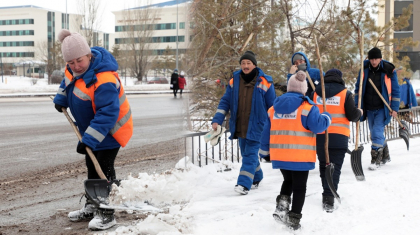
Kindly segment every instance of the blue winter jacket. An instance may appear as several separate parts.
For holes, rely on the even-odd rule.
[[[251,111],[246,138],[255,141],[259,141],[260,139],[264,124],[267,119],[267,112],[270,106],[271,107],[276,96],[275,94],[272,77],[265,74],[261,69],[257,67],[258,72],[257,79],[253,92]],[[221,99],[216,112],[213,118],[212,123],[222,124],[226,115],[230,110],[231,114],[229,121],[230,134],[230,140],[234,137],[236,126],[238,104],[239,94],[240,74],[242,70],[240,70],[233,73],[233,87],[228,85],[225,93]],[[262,78],[263,76],[270,85],[266,88],[262,83]]]
[[[381,85],[382,89],[381,93],[383,97],[388,103],[392,110],[398,112],[399,108],[400,98],[400,90],[397,76],[394,65],[386,60],[382,60],[379,65],[381,68]],[[364,97],[366,89],[366,84],[368,83],[369,67],[370,63],[369,60],[364,60],[364,71],[363,86],[361,102],[361,108],[364,109]],[[358,106],[358,102],[360,82],[360,70],[355,86],[355,105]],[[391,95],[392,99],[389,103],[389,98],[386,85],[385,84],[385,77],[386,73],[387,75],[391,80]],[[387,125],[390,121],[392,116],[391,116],[388,108],[384,103],[385,115],[384,125]],[[366,110],[364,110],[363,114],[360,119],[360,121],[366,120],[367,114]],[[383,71],[387,71],[387,73],[383,72]]]
[[[416,96],[411,83],[409,79],[405,78],[403,79],[403,83],[400,87],[401,102],[403,102],[404,103],[403,107],[404,106],[408,105],[408,108],[410,108],[418,106],[417,99],[416,101]]]
[[[274,111],[279,114],[289,114],[295,111],[305,100],[313,105],[307,117],[302,115],[301,123],[304,128],[311,131],[316,134],[321,133],[326,130],[331,123],[331,116],[328,112],[324,112],[321,114],[318,108],[312,100],[308,97],[296,92],[287,92],[281,96],[277,97],[274,102]],[[315,162],[294,162],[276,161],[272,161],[273,169],[278,169],[293,170],[304,171],[311,170],[315,168]],[[271,122],[269,117],[268,120],[265,124],[261,139],[261,145],[259,153],[260,157],[265,157],[269,155]]]
[[[307,67],[307,71],[313,82],[315,86],[315,87],[320,84],[321,77],[320,74],[320,70],[317,68],[311,68],[311,65],[309,60],[306,55],[302,52],[295,52],[291,58],[292,65],[293,63],[293,57],[297,54],[299,54],[303,56],[306,62]],[[306,96],[310,96],[313,90],[307,78],[308,91],[306,92]],[[293,74],[288,73],[287,78],[287,82]],[[325,73],[322,74],[325,75]]]
[[[114,57],[105,49],[101,47],[91,47],[92,61],[87,71],[83,74],[74,78],[72,82],[66,77],[62,80],[59,90],[53,102],[64,107],[69,107],[72,114],[75,120],[82,137],[82,141],[94,151],[117,148],[121,146],[112,136],[109,132],[114,126],[118,118],[120,109],[119,98],[119,90],[114,83],[102,83],[94,92],[94,102],[96,110],[95,115],[92,105],[92,101],[87,99],[83,99],[73,92],[76,80],[83,79],[87,88],[93,89],[98,80],[96,74],[103,72],[118,70],[118,64]],[[101,142],[89,134],[84,133],[90,125],[95,130],[101,131],[98,134],[105,136]],[[66,70],[73,74],[68,64]],[[66,87],[66,79],[68,84]]]

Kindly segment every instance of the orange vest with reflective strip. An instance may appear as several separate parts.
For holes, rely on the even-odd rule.
[[[327,99],[326,100],[326,111],[331,114],[332,119],[331,124],[328,128],[328,132],[331,133],[341,134],[350,137],[350,122],[345,115],[345,109],[344,105],[347,92],[347,89],[345,89],[340,92],[334,96]],[[314,101],[320,110],[323,110],[323,106],[322,97],[318,96],[315,92],[313,97]],[[325,131],[321,133],[325,135]]]
[[[385,84],[386,86],[389,99],[389,103],[390,102],[392,98],[391,95],[392,91],[392,87],[391,78],[388,77],[386,73],[384,79],[385,80]]]
[[[97,88],[102,84],[107,83],[115,83],[117,88],[120,87],[119,95],[120,105],[119,115],[116,123],[114,127],[109,132],[122,147],[126,146],[132,136],[133,132],[133,122],[129,103],[126,97],[126,95],[120,79],[117,72],[106,71],[108,72],[104,72],[96,74],[97,82],[88,88],[86,88],[86,85],[83,79],[78,79],[75,83],[75,88],[79,89],[83,93],[89,96],[92,104],[93,111],[96,115],[96,106],[94,100],[94,93]],[[73,78],[72,74],[66,70],[66,75],[71,82]],[[83,100],[83,97],[78,97]]]
[[[266,92],[267,92],[271,85],[271,83],[269,83],[265,77],[261,76],[260,77],[262,81],[258,84],[258,86],[257,87],[264,90]],[[233,88],[233,84],[234,80],[232,77],[229,82],[230,87]]]
[[[292,113],[288,114],[276,114],[272,106],[268,111],[271,122],[270,137],[270,154],[272,162],[273,161],[302,162],[316,162],[316,135],[312,132],[304,128],[301,121],[301,116],[307,116],[312,107],[313,106],[306,101],[304,101],[300,107]]]

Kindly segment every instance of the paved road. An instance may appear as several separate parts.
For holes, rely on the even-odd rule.
[[[86,176],[86,169],[83,156],[76,153],[77,138],[65,116],[54,109],[51,99],[47,97],[38,98],[0,98],[0,148],[2,152],[0,156],[1,167],[0,182],[0,234],[12,234],[29,229],[29,234],[42,234],[47,231],[51,234],[57,234],[64,227],[69,226],[66,215],[69,211],[80,208],[79,199],[84,190],[82,183]],[[134,134],[127,147],[121,149],[116,162],[117,178],[124,179],[131,173],[136,174],[140,172],[160,172],[174,166],[176,161],[184,156],[184,148],[182,139],[183,115],[186,109],[187,97],[175,99],[169,94],[157,95],[129,95],[128,98],[131,106],[134,124]],[[87,224],[77,227],[73,222],[71,232],[78,234],[86,229]]]

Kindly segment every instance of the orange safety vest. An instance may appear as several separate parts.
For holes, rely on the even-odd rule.
[[[345,89],[340,92],[334,96],[326,99],[326,110],[324,110],[331,114],[332,119],[331,124],[328,129],[328,132],[331,133],[341,134],[350,137],[350,122],[347,118],[345,114],[345,109],[344,105],[347,92],[347,89]],[[323,110],[323,107],[322,97],[318,96],[315,92],[313,97],[314,101],[320,110]],[[325,135],[325,131],[321,133]]]
[[[270,154],[272,162],[273,161],[302,162],[316,162],[316,135],[312,132],[304,128],[301,121],[301,116],[307,116],[313,106],[306,101],[304,101],[298,109],[289,114],[276,114],[272,106],[268,111],[271,122],[270,137]]]
[[[75,84],[74,92],[76,95],[79,91],[81,95],[79,98],[83,99],[83,95],[89,96],[92,104],[93,111],[96,115],[96,106],[94,100],[94,93],[97,88],[102,84],[107,83],[112,83],[116,84],[117,89],[120,88],[119,95],[119,100],[120,106],[119,115],[117,121],[114,126],[109,132],[122,147],[125,147],[129,141],[133,133],[133,123],[130,106],[120,79],[117,72],[108,71],[96,74],[97,82],[88,88],[87,89],[83,79],[78,79]],[[66,68],[66,76],[65,81],[67,86],[73,79],[72,75]]]
[[[266,92],[267,92],[271,85],[271,83],[269,83],[265,77],[261,76],[260,75],[261,80],[262,80],[257,87],[265,91]],[[233,88],[233,84],[234,80],[232,77],[229,82],[230,87]]]

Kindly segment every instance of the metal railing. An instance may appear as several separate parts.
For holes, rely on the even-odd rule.
[[[184,135],[185,143],[185,150],[186,156],[190,156],[193,164],[197,164],[199,166],[207,165],[211,163],[227,161],[234,162],[240,162],[241,156],[237,139],[231,140],[229,138],[230,134],[228,130],[226,130],[218,145],[214,146],[214,147],[204,141],[204,135],[208,132],[198,132]],[[407,125],[411,136],[418,135],[420,134],[420,107],[416,107],[409,110],[401,110],[398,112],[400,120],[404,120]],[[398,123],[393,117],[391,121],[385,128],[385,136],[386,140],[393,140],[399,138],[399,131],[398,133],[399,125]],[[359,137],[359,144],[366,144],[371,142],[369,129],[367,120],[363,122],[360,122]],[[349,144],[353,145],[355,144],[356,124],[352,122],[351,125]],[[206,120],[197,120],[201,122]]]

